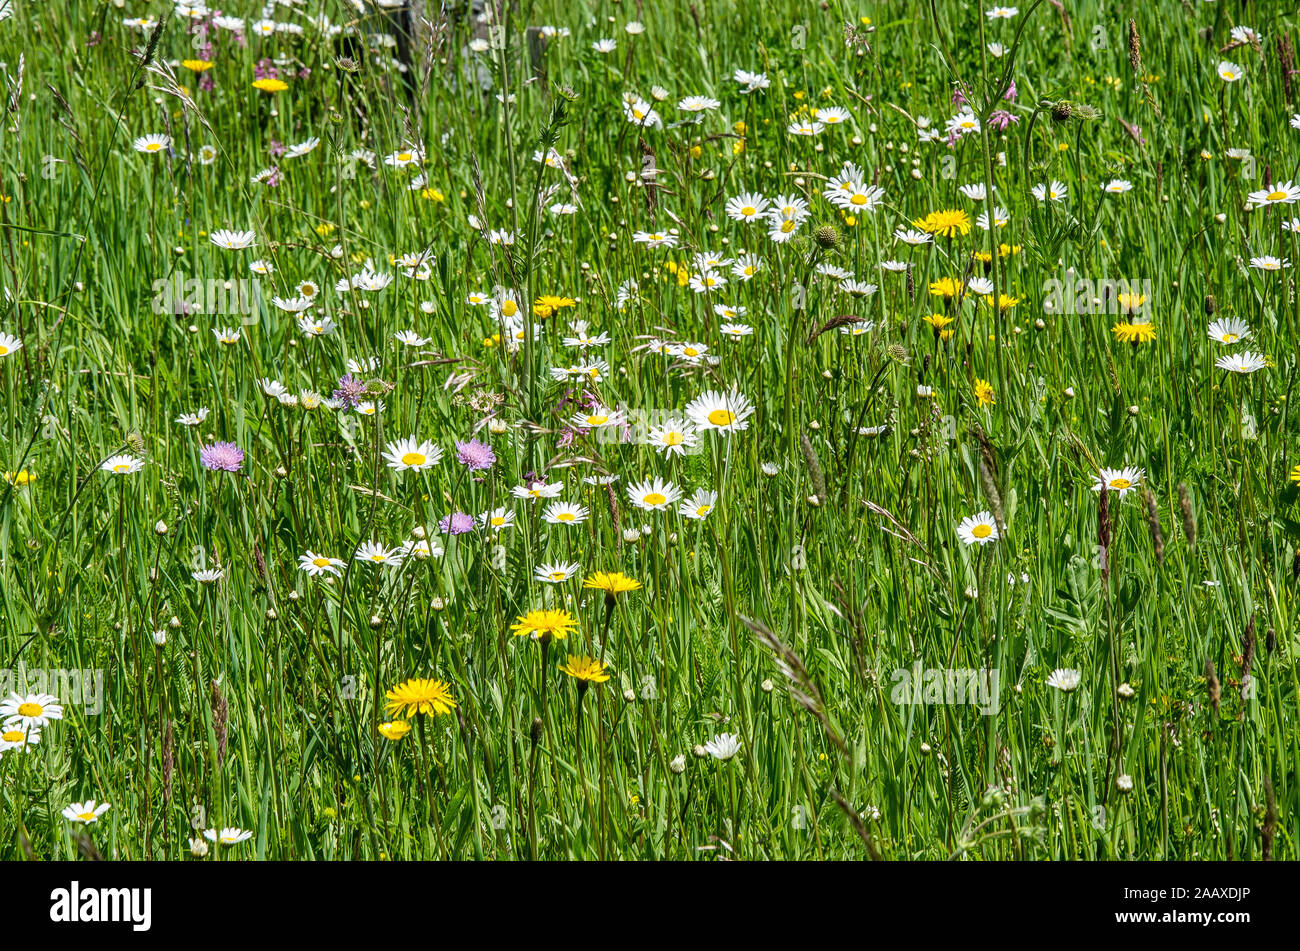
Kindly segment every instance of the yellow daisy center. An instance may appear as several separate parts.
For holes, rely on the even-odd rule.
[[[752,216],[757,213],[756,209],[752,206],[746,206],[741,209],[741,214],[744,216]]]
[[[1111,488],[1122,490],[1129,488],[1132,484],[1130,480],[1123,478],[1116,478],[1111,480],[1109,484]]]
[[[412,451],[404,454],[401,458],[401,462],[405,465],[411,466],[422,465],[426,460],[426,456],[421,453]]]
[[[311,560],[312,565],[319,568],[324,568],[330,566],[330,559],[323,557],[317,557]]]
[[[1276,190],[1266,196],[1267,200],[1272,201],[1280,201],[1284,200],[1288,197],[1288,193],[1286,191]]]
[[[735,418],[735,414],[726,409],[716,409],[709,413],[707,418],[710,423],[715,426],[727,426],[734,422]]]
[[[667,501],[666,496],[657,492],[652,492],[643,497],[643,501],[649,505],[662,505]]]
[[[978,524],[972,528],[972,535],[976,538],[981,539],[989,537],[991,535],[992,529],[988,524]]]
[[[0,735],[0,740],[10,743],[19,743],[23,742],[25,735],[21,730],[9,730]]]
[[[43,708],[39,703],[26,702],[18,706],[17,712],[20,716],[27,717],[35,717],[40,716],[43,712]]]

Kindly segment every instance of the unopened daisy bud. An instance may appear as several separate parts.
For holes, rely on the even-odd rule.
[[[765,693],[771,693],[774,688],[773,681],[769,678],[762,681],[760,685],[761,690]]]
[[[817,495],[813,494],[808,496],[806,500],[808,504],[814,507],[820,507],[821,501]]]
[[[209,850],[209,846],[203,838],[194,838],[189,840],[190,852],[193,857],[198,858],[203,858],[207,856]]]
[[[181,623],[178,617],[172,616],[168,622],[168,626],[173,629],[177,629],[180,627]]]
[[[1132,777],[1128,774],[1122,774],[1117,777],[1115,782],[1117,790],[1122,793],[1127,793],[1132,791],[1134,783]]]
[[[509,425],[505,420],[497,418],[489,419],[488,427],[490,432],[496,435],[500,435],[509,431]]]
[[[634,528],[625,528],[622,533],[622,535],[624,542],[629,543],[636,542],[640,537],[640,533],[638,529]]]
[[[412,530],[412,536],[417,539],[424,539],[426,536],[426,531],[424,527],[420,525],[416,525]]]
[[[629,688],[623,692],[622,696],[624,701],[630,704],[635,702],[636,696],[634,690]]]
[[[286,468],[282,466],[278,466],[274,471],[274,473],[277,477],[282,479],[287,477],[288,473]]]
[[[1039,330],[1045,329],[1046,325],[1044,321],[1040,318],[1035,320],[1035,328]]]
[[[383,622],[380,616],[376,615],[372,615],[369,620],[370,628],[376,629],[382,626]]]
[[[1117,693],[1119,697],[1126,700],[1131,699],[1137,694],[1134,689],[1128,682],[1122,682],[1117,689]]]
[[[1067,387],[1064,391],[1065,397],[1071,399],[1075,397],[1075,392],[1073,387]]]
[[[445,606],[444,600],[440,597],[433,597],[430,602],[430,607],[435,611],[441,612]]]
[[[160,648],[166,645],[167,635],[165,630],[155,630],[152,635],[152,638],[155,645]]]
[[[974,600],[978,598],[978,591],[976,587],[972,586],[967,586],[964,592],[964,596],[969,600]]]
[[[927,742],[922,742],[919,748],[922,755],[928,756],[932,751],[931,747]]]
[[[708,755],[707,751],[703,745],[698,744],[692,747],[692,754],[698,758],[702,758]]]
[[[265,613],[266,620],[271,621],[275,621],[278,617],[277,613],[273,608],[269,608]]]
[[[1128,411],[1131,416],[1135,416],[1139,415],[1140,409],[1137,405],[1131,405],[1128,407]]]
[[[684,772],[686,765],[685,754],[679,754],[670,761],[669,766],[670,771],[676,774],[680,774]]]
[[[299,592],[295,589],[290,591],[288,596],[290,601],[295,602],[299,600],[300,596]]]
[[[168,527],[165,522],[161,520],[155,523],[154,530],[157,535],[166,535],[168,531]]]

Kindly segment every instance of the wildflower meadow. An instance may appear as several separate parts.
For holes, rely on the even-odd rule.
[[[1132,860],[1295,860],[1300,829],[1300,458],[1297,379],[1300,336],[1300,87],[1294,6],[1262,2],[1023,0],[1015,7],[946,0],[457,0],[0,0],[0,857],[11,860]]]

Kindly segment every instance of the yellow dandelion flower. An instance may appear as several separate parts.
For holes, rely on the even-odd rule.
[[[397,720],[380,723],[377,728],[380,734],[391,741],[398,741],[407,735],[411,729],[410,723],[405,720]]]
[[[929,284],[929,293],[933,296],[939,296],[949,300],[959,296],[963,293],[964,285],[957,279],[949,277],[944,277]]]
[[[578,629],[577,621],[567,611],[560,609],[535,609],[518,618],[517,623],[511,626],[511,630],[518,636],[532,635],[545,642],[553,639],[563,639]]]
[[[944,209],[933,212],[921,219],[912,223],[915,227],[930,234],[941,235],[951,238],[957,234],[966,235],[971,231],[971,222],[968,214],[963,210]]]
[[[1153,341],[1156,336],[1156,330],[1153,324],[1148,322],[1140,323],[1132,323],[1126,322],[1114,325],[1111,330],[1119,342],[1136,344]]]
[[[580,688],[585,689],[587,684],[607,682],[610,678],[603,663],[596,659],[582,655],[571,655],[566,663],[559,666],[560,671],[576,679],[579,683]]]
[[[451,698],[449,685],[437,679],[412,678],[386,692],[386,712],[390,715],[399,715],[407,718],[416,714],[448,714],[458,704]]]

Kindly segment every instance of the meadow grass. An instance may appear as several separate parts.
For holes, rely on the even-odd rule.
[[[5,108],[0,131],[0,669],[6,696],[0,754],[0,854],[7,858],[242,859],[1248,859],[1296,857],[1298,481],[1294,206],[1300,149],[1292,14],[1282,4],[1026,2],[1013,12],[957,2],[547,2],[398,10],[327,0],[219,5],[9,0],[0,35]]]

